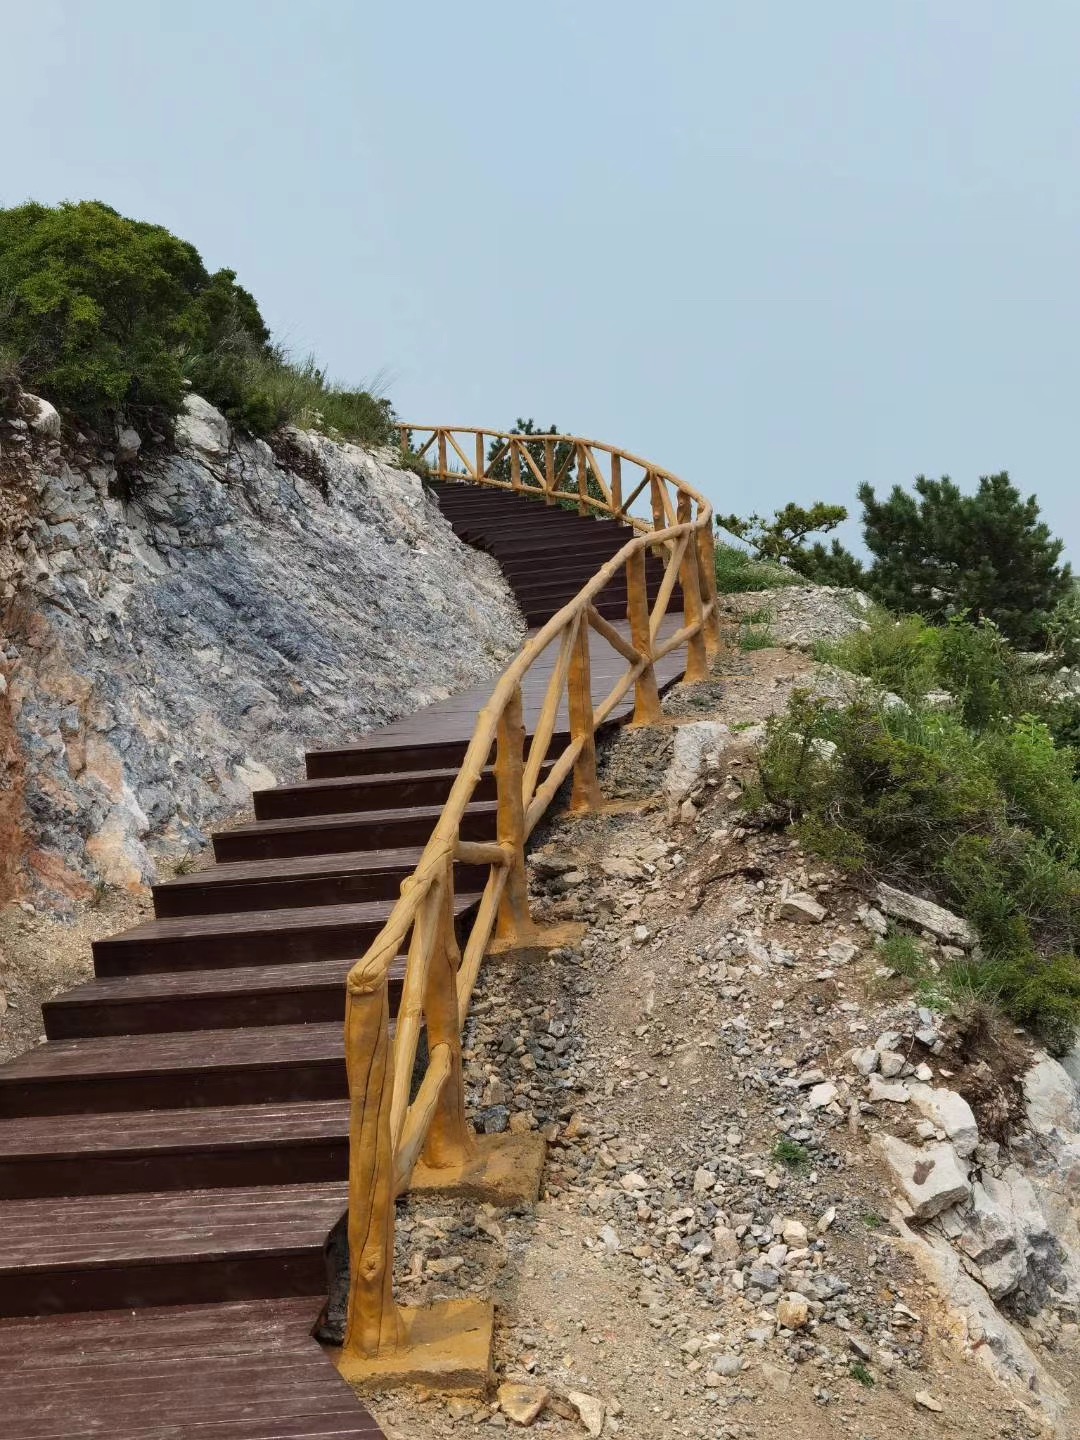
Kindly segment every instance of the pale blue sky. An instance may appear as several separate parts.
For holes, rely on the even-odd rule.
[[[362,3],[358,0],[37,0],[33,6],[0,0],[6,62],[0,96],[0,203],[92,197],[171,228],[197,245],[209,265],[234,267],[276,331],[350,381],[390,371],[390,394],[404,419],[508,426],[519,413],[626,446],[680,472],[724,509],[770,508],[792,498],[850,502],[862,479],[886,488],[923,471],[973,485],[978,474],[1006,467],[1080,555],[1078,462],[1080,129],[1080,9],[1075,0],[728,0]]]

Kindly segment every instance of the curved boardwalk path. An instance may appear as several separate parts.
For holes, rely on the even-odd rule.
[[[269,1440],[273,1437],[374,1437],[382,1433],[309,1336],[326,1291],[324,1242],[346,1207],[348,1110],[343,1048],[344,981],[350,966],[381,927],[430,834],[491,686],[487,682],[340,748],[309,753],[306,781],[254,794],[254,821],[214,835],[215,865],[153,888],[157,919],[94,944],[95,979],[45,1006],[46,1044],[0,1067],[0,1429],[6,1440],[107,1436],[111,1440]],[[478,487],[442,485],[439,500],[459,535],[496,555],[533,627],[548,619],[631,537],[629,527]],[[605,695],[626,663],[596,637],[592,666],[594,694]],[[494,803],[481,792],[468,817],[473,839],[494,838]],[[527,724],[538,711],[550,670],[536,666],[525,694]],[[606,590],[597,608],[615,621],[627,613],[624,581]],[[476,876],[458,866],[457,903],[461,911],[476,903]],[[684,664],[678,650],[657,665],[661,684],[676,679]],[[651,594],[660,586],[660,562],[648,562]]]

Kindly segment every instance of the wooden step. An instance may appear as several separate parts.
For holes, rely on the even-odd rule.
[[[0,1321],[0,1374],[4,1376],[3,1399],[4,1432],[11,1440],[69,1440],[94,1436],[106,1440],[378,1440],[382,1432],[310,1334],[319,1303],[307,1296],[220,1304],[99,1311]]]
[[[348,1178],[349,1103],[340,1100],[79,1115],[66,1114],[0,1119],[0,1199],[7,1199],[336,1181]]]
[[[43,1005],[46,1035],[52,1040],[99,1035],[116,1035],[329,1022],[340,1019],[344,1014],[345,982],[355,957],[347,956],[321,961],[196,971],[178,971],[97,978]],[[402,956],[391,968],[388,985],[391,1014],[396,1012],[406,962]]]
[[[413,871],[423,852],[420,846],[392,850],[345,853],[220,864],[154,886],[153,895],[158,918],[349,903],[398,897],[401,881]],[[476,889],[486,883],[487,873],[480,866],[455,866],[455,887],[459,890]]]
[[[139,974],[310,962],[342,957],[359,958],[384,925],[396,902],[387,899],[351,904],[191,916],[152,920],[93,943],[95,971],[98,976]],[[480,897],[467,893],[456,897],[457,914],[465,913]]]
[[[306,757],[307,774],[311,779],[342,774],[356,775],[386,773],[398,770],[415,770],[425,768],[457,768],[465,757],[469,738],[448,739],[419,738],[405,741],[397,735],[387,736],[376,733],[359,737],[347,745],[308,751]],[[424,713],[420,711],[411,719],[418,720]],[[349,769],[337,768],[346,760]]]
[[[95,1037],[51,1041],[0,1066],[0,1117],[132,1111],[342,1099],[347,1093],[342,1020],[331,1023]]]
[[[51,1198],[44,1216],[39,1199],[0,1202],[0,1315],[10,1316],[143,1306],[207,1303],[301,1295],[320,1298],[326,1291],[324,1248],[328,1234],[347,1208],[347,1182],[321,1183]]]
[[[458,768],[451,769],[405,772],[399,774],[313,779],[252,792],[255,814],[259,820],[323,814],[341,814],[366,811],[384,811],[392,807],[414,808],[423,806],[442,807],[458,777]],[[489,771],[481,776],[474,792],[477,800],[489,800],[495,797],[494,774]]]
[[[442,812],[441,805],[256,822],[214,833],[213,841],[216,858],[219,862],[338,852],[347,849],[355,850],[399,847],[427,843]],[[496,806],[491,800],[471,803],[464,812],[461,830],[462,838],[479,840],[494,838]]]

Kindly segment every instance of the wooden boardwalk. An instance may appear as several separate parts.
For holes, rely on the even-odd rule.
[[[0,1067],[0,1408],[5,1440],[102,1435],[117,1440],[373,1437],[381,1433],[309,1335],[326,1293],[324,1242],[346,1207],[348,1112],[342,1029],[345,975],[384,923],[436,822],[491,684],[443,700],[348,745],[309,754],[306,781],[255,794],[253,821],[214,835],[215,866],[154,887],[155,920],[94,944],[95,978],[45,1006],[46,1044]],[[459,534],[497,556],[531,625],[543,624],[630,536],[627,527],[473,487],[440,486],[440,502]],[[597,635],[593,642],[592,685],[599,702],[624,672],[626,662]],[[466,838],[494,838],[494,789],[489,786],[469,808]],[[527,728],[536,721],[555,654],[529,671],[524,697]],[[482,875],[461,864],[455,877],[459,913],[476,906]],[[626,592],[613,582],[596,607],[614,623],[625,625]],[[683,670],[681,650],[657,663],[659,682],[671,683]],[[391,978],[391,1005],[396,1005],[403,962]],[[650,592],[659,587],[659,566],[650,562]],[[669,635],[682,623],[677,613],[664,622]]]

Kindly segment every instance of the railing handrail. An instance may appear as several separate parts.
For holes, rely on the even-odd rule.
[[[630,524],[638,531],[528,640],[499,677],[479,714],[460,768],[430,838],[383,927],[347,977],[346,1050],[350,1082],[350,1303],[342,1369],[393,1349],[401,1337],[392,1295],[393,1197],[407,1187],[422,1150],[430,1165],[453,1166],[475,1150],[475,1137],[465,1121],[459,1034],[490,939],[526,941],[536,933],[529,911],[523,844],[565,780],[574,779],[573,809],[591,809],[600,799],[595,760],[595,733],[635,686],[635,723],[654,723],[660,715],[654,664],[671,650],[687,644],[687,679],[702,679],[718,637],[711,506],[706,498],[671,473],[615,446],[579,437],[402,424],[403,449],[416,431],[431,433],[414,455],[436,447],[435,476],[577,504],[581,513],[603,513]],[[462,841],[460,824],[494,747],[498,806],[497,839],[493,842]],[[453,867],[456,860],[491,868],[464,951],[454,932]],[[554,642],[561,642],[526,762],[521,681]],[[627,669],[598,706],[593,701],[589,653],[589,629],[594,629],[627,661]],[[631,639],[596,611],[594,598],[625,568]],[[408,939],[408,959],[392,1053],[388,1037],[388,977],[391,964]],[[428,1070],[411,1104],[408,1097],[422,1018],[429,1030]],[[571,725],[569,742],[541,780],[564,695]],[[644,558],[651,547],[667,556],[659,593],[650,608]],[[677,582],[683,588],[683,623],[671,634],[659,634]],[[654,521],[629,515],[629,506],[647,489]],[[623,465],[645,472],[628,499],[624,498]],[[576,463],[577,491],[559,488]],[[474,461],[456,437],[474,436]],[[562,467],[554,468],[555,447],[564,447]],[[450,468],[451,448],[464,469]],[[505,463],[510,479],[492,472]],[[607,476],[596,456],[609,457]]]

